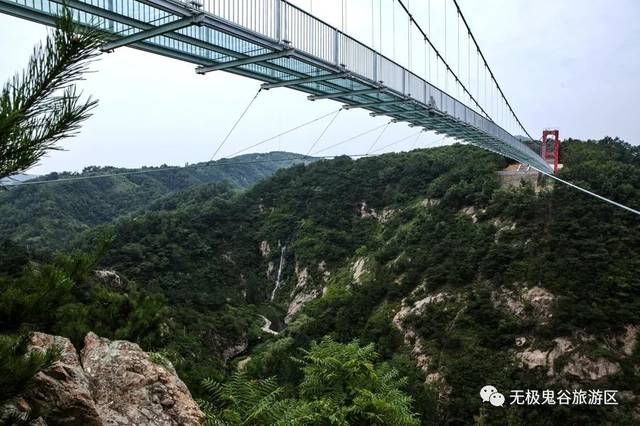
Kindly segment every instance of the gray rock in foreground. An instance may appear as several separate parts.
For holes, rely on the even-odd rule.
[[[48,424],[65,425],[150,425],[200,425],[203,420],[203,415],[186,386],[177,375],[173,367],[168,361],[158,364],[153,362],[149,353],[144,352],[138,345],[125,341],[111,341],[90,333],[85,337],[85,345],[79,357],[75,348],[67,338],[35,332],[31,336],[29,350],[42,352],[55,347],[60,351],[60,358],[50,367],[42,370],[36,376],[33,388],[0,409],[4,413],[12,412],[25,414],[32,410],[44,415],[31,424],[44,425]]]

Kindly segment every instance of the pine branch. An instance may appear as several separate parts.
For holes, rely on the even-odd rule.
[[[0,178],[24,171],[36,164],[48,150],[57,149],[55,144],[64,138],[74,136],[79,129],[81,123],[91,116],[91,112],[98,103],[91,98],[81,102],[82,93],[77,92],[76,85],[88,71],[88,67],[99,54],[98,47],[102,42],[97,29],[80,29],[74,25],[71,13],[66,8],[54,31],[48,36],[46,41],[35,48],[25,71],[17,74],[5,84],[0,95]]]

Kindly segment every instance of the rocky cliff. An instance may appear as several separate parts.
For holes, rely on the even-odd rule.
[[[37,373],[34,385],[29,391],[2,407],[0,423],[11,423],[15,419],[28,419],[29,424],[42,425],[197,425],[202,423],[203,415],[187,388],[177,375],[171,363],[159,355],[146,353],[136,344],[126,341],[111,341],[91,333],[86,335],[83,348],[79,353],[67,338],[40,333],[33,333],[30,338],[29,351],[44,352],[53,348],[59,352],[58,361]]]

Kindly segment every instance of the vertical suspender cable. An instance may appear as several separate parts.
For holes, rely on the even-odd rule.
[[[470,35],[471,34],[467,33],[467,38],[468,44],[467,42],[468,52],[467,56],[468,74],[468,85],[471,91],[471,64],[470,45]]]
[[[371,45],[373,50],[375,50],[375,34],[374,21],[375,19],[374,0],[371,0]]]
[[[343,0],[344,4],[344,30],[345,34],[347,33],[348,29],[348,2],[345,0]]]
[[[460,21],[459,16],[460,15],[456,14],[457,20],[457,73],[462,76],[461,69],[461,65],[460,46]],[[460,88],[458,84],[457,89],[457,95],[458,99],[460,96],[460,92],[459,94]]]
[[[411,32],[412,20],[410,15],[409,14],[408,21],[408,67],[409,71],[411,71],[412,65],[412,50],[411,41],[412,43]],[[410,7],[410,0],[408,0],[408,7]]]
[[[476,49],[476,75],[477,93],[477,97],[480,98],[481,94],[481,84],[479,78],[479,55]]]
[[[517,124],[525,133],[532,141],[533,139],[526,129],[522,124],[519,118],[518,118],[503,92],[498,82],[490,68],[471,30],[462,12],[457,0],[452,0],[465,25],[469,31],[480,56],[491,77],[491,79],[495,82],[497,90],[502,97],[509,111]]]
[[[427,10],[428,20],[428,24],[427,29],[428,37],[431,37],[431,0],[428,0]],[[429,81],[431,81],[431,50],[429,46],[427,46],[428,52],[428,56],[429,64],[428,69]],[[426,39],[425,42],[426,44]]]
[[[383,21],[382,4],[382,0],[379,0],[379,48],[381,55],[383,52],[382,31]]]
[[[447,48],[447,0],[444,0],[444,51],[444,56],[443,60],[444,62],[448,62]],[[445,70],[445,92],[448,92],[448,77],[447,70]]]
[[[424,64],[423,62],[424,67],[423,72],[424,79],[429,82],[429,78],[427,72],[427,52],[428,48],[427,41],[426,39],[423,40],[424,44],[423,56]]]
[[[392,28],[392,40],[393,44],[392,51],[392,58],[395,62],[396,59],[395,54],[396,37],[395,30],[395,0],[392,0],[392,21],[393,19]]]

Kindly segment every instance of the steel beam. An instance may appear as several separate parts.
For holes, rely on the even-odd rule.
[[[245,65],[262,62],[287,56],[291,56],[295,49],[287,49],[280,51],[261,55],[251,56],[246,58],[217,64],[208,66],[201,66],[196,68],[196,73],[201,74],[205,74],[209,72],[242,66]]]
[[[336,79],[347,78],[352,74],[348,72],[333,74],[329,74],[325,75],[298,79],[279,82],[277,83],[268,83],[262,84],[262,88],[266,90],[282,87],[286,87],[303,84],[310,83],[327,81]]]
[[[413,102],[416,100],[409,98],[401,100],[389,101],[374,102],[361,104],[349,104],[343,105],[343,109],[364,108],[381,107]]]
[[[370,112],[369,114],[371,117],[386,116],[400,115],[404,116],[407,114],[420,114],[420,118],[424,117],[424,113],[422,111],[416,110],[396,110],[394,111],[382,111]]]
[[[314,95],[308,96],[308,99],[312,101],[324,99],[330,99],[350,96],[365,95],[383,92],[387,89],[383,88],[376,88],[374,89],[366,89],[354,91],[344,92],[331,93],[322,95]]]
[[[199,14],[190,17],[186,17],[172,22],[149,29],[140,31],[134,34],[106,43],[99,48],[103,52],[112,52],[114,49],[125,46],[157,36],[171,32],[194,25],[199,25],[203,19],[203,14]]]
[[[165,0],[136,0],[138,1],[172,14],[179,16],[188,16],[192,14],[195,10],[194,8],[190,8],[185,4],[177,1]]]
[[[51,26],[55,26],[58,19],[50,15],[28,9],[22,6],[12,2],[0,0],[0,12],[5,14],[37,23]]]

